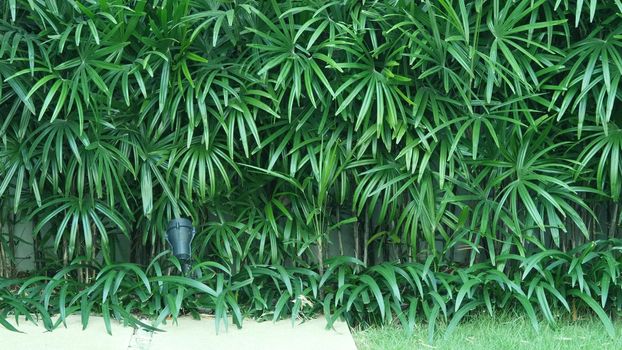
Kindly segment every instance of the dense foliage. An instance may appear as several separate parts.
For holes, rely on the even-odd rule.
[[[166,315],[210,309],[221,319],[231,313],[238,324],[244,315],[279,317],[287,313],[295,317],[305,308],[356,322],[400,321],[408,328],[422,315],[430,321],[441,315],[457,322],[473,308],[493,309],[510,303],[555,323],[554,310],[593,310],[613,334],[609,315],[620,307],[619,203],[622,190],[622,121],[619,114],[622,94],[618,89],[622,68],[622,1],[468,0],[319,1],[187,0],[5,0],[0,3],[0,223],[0,277],[0,323],[8,313],[42,315],[51,328],[50,315],[93,310],[135,323],[136,311],[163,320]],[[200,226],[193,247],[198,270],[204,270],[199,282],[172,274],[175,261],[165,258],[164,228],[170,217],[189,216]],[[16,238],[11,227],[20,220],[33,220],[36,270],[43,275],[25,281],[14,274]]]

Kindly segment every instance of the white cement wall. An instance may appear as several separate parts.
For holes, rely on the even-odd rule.
[[[33,222],[29,221],[23,221],[16,224],[15,227],[16,247],[15,258],[16,270],[19,272],[30,271],[35,268],[35,264],[32,233],[34,228]]]

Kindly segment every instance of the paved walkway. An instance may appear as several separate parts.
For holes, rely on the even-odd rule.
[[[169,322],[159,328],[166,331],[153,333],[120,325],[113,322],[111,336],[106,333],[102,317],[90,316],[88,329],[83,330],[79,316],[70,316],[67,320],[67,328],[62,326],[49,333],[41,326],[37,326],[29,322],[20,322],[20,330],[25,333],[11,332],[0,326],[0,349],[57,350],[77,349],[100,350],[166,350],[189,349],[213,349],[226,350],[231,349],[272,350],[286,349],[307,350],[317,349],[328,350],[357,350],[347,325],[343,322],[336,322],[333,330],[325,330],[325,320],[321,318],[310,320],[292,327],[291,321],[287,320],[274,323],[269,321],[263,322],[256,322],[250,319],[244,319],[243,328],[239,330],[231,324],[227,332],[221,327],[220,333],[216,334],[213,319],[206,317],[200,321],[185,317],[180,318],[177,326]]]

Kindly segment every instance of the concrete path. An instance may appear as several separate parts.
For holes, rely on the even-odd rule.
[[[67,328],[62,326],[51,332],[47,332],[43,327],[27,322],[20,322],[19,328],[23,333],[11,332],[0,326],[0,349],[57,350],[77,349],[100,350],[146,350],[213,349],[225,350],[234,349],[269,350],[291,349],[302,350],[312,349],[333,350],[357,350],[348,327],[344,322],[336,322],[333,330],[325,330],[325,320],[320,318],[298,323],[293,328],[290,320],[276,322],[256,322],[250,319],[245,319],[241,330],[231,324],[226,332],[221,324],[220,332],[216,335],[213,318],[206,316],[201,320],[184,317],[179,319],[176,326],[169,321],[167,325],[160,326],[165,332],[150,333],[143,330],[126,327],[114,322],[112,326],[112,336],[107,335],[102,317],[90,316],[88,329],[83,330],[79,316],[70,316],[67,320]]]

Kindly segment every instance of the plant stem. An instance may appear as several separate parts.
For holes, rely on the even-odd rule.
[[[365,216],[364,229],[363,250],[363,262],[366,267],[368,264],[368,247],[367,243],[369,239],[370,230],[369,219],[369,215],[367,211],[366,210]]]
[[[354,233],[354,252],[355,258],[360,260],[360,246],[359,227],[359,223],[358,221],[354,223],[353,231]]]
[[[613,208],[613,211],[612,216],[610,222],[609,231],[609,235],[608,233],[609,238],[615,238],[616,235],[618,210],[620,205],[616,202]]]
[[[7,264],[8,268],[7,273],[7,277],[12,277],[15,272],[16,268],[15,263],[15,253],[16,249],[15,236],[15,229],[16,221],[15,214],[11,214],[10,219],[11,217],[11,224],[8,228],[8,255]]]
[[[339,226],[338,231],[338,240],[339,244],[340,254],[342,256],[344,255],[344,251],[343,244],[342,235],[341,226]],[[338,208],[337,210],[336,216],[338,224],[340,221],[340,211]]]
[[[9,277],[7,276],[6,275],[6,256],[4,246],[4,242],[2,230],[2,225],[0,222],[0,277]]]

